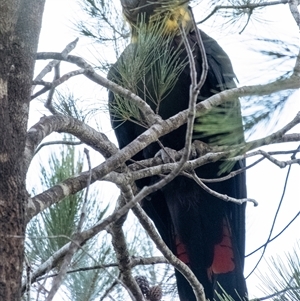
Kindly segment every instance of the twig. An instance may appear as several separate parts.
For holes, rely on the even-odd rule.
[[[254,10],[255,9],[249,8],[247,14],[247,20],[244,26],[239,33],[240,34],[242,34],[248,25],[249,23]]]
[[[41,81],[34,80],[33,83],[37,85],[43,85],[46,86],[35,94],[31,96],[31,100],[32,100],[38,96],[39,96],[49,90],[53,89],[62,84],[72,77],[79,75],[81,75],[85,73],[85,69],[81,68],[82,69],[74,70],[72,71],[67,73],[60,77],[58,76],[56,76],[52,82],[46,82],[41,80]],[[58,66],[57,64],[56,68]]]
[[[187,280],[190,284],[194,291],[197,300],[201,301],[205,301],[205,297],[204,290],[202,285],[195,276],[188,266],[186,265],[174,255],[170,249],[166,245],[160,236],[157,232],[151,221],[139,204],[137,204],[132,210],[139,220],[140,223],[147,232],[150,237],[160,251],[163,255]]]
[[[244,5],[219,5],[215,6],[211,13],[209,13],[209,15],[200,21],[197,22],[198,25],[206,21],[218,11],[224,9],[232,9],[241,10],[248,9],[253,11],[255,9],[260,7],[273,6],[271,5],[285,4],[289,3],[289,0],[280,0],[278,1],[262,2],[252,3],[248,3]]]
[[[48,293],[48,292],[45,288],[46,282],[48,278],[48,272],[49,272],[51,268],[49,266],[45,271],[45,276],[41,285],[39,282],[38,285],[39,283],[38,288],[36,299],[37,300],[39,300],[39,296],[42,290],[43,290],[43,291]],[[32,278],[31,280],[31,284],[35,282]]]
[[[54,115],[58,114],[57,110],[54,107],[52,102],[55,90],[55,87],[51,87],[49,92],[48,95],[47,99],[44,105],[50,112]],[[58,63],[55,67],[54,77],[53,81],[57,80],[59,77],[60,71],[59,73],[60,63]]]
[[[202,38],[201,37],[200,32],[198,28],[191,8],[189,7],[190,14],[192,19],[194,29],[196,36],[197,41],[201,55],[202,63],[202,72],[199,81],[196,86],[196,78],[197,75],[196,70],[191,71],[191,74],[192,84],[195,85],[194,88],[199,92],[204,84],[207,77],[208,69],[208,63],[205,49]],[[194,59],[192,55],[192,52],[189,43],[188,44],[186,40],[186,46],[188,50],[190,63],[191,65],[191,61],[194,66],[192,67],[195,68],[195,64]]]
[[[229,179],[234,177],[239,174],[245,172],[246,170],[251,168],[261,162],[264,158],[261,158],[259,159],[253,163],[247,166],[231,172],[228,175],[214,179],[210,179],[198,178],[204,183],[212,183],[221,182]],[[235,159],[234,157],[233,159]],[[237,161],[237,158],[236,159]]]
[[[42,80],[47,73],[49,73],[52,69],[54,67],[61,62],[59,61],[61,60],[52,60],[54,61],[49,62],[47,66],[38,74],[34,80],[34,81],[38,81]],[[61,53],[62,57],[67,57],[68,53],[70,53],[76,46],[79,39],[77,37],[75,40],[68,44],[65,48]],[[32,92],[34,90],[35,86],[33,86],[32,88]]]
[[[27,133],[24,163],[24,170],[27,170],[37,148],[44,138],[54,132],[61,132],[68,133],[76,137],[81,141],[100,153],[106,158],[117,152],[117,147],[102,133],[97,131],[93,128],[81,121],[70,116],[62,115],[58,115],[54,116],[46,116],[41,118],[39,122],[30,128]]]
[[[66,273],[74,254],[78,249],[79,244],[80,246],[80,241],[78,241],[75,236],[70,244],[62,263],[60,269],[59,273],[55,278],[53,281],[51,289],[46,299],[46,301],[51,301],[57,292],[63,281],[65,277]]]
[[[59,53],[41,52],[43,53],[37,53],[37,59],[51,59],[51,58],[55,59],[62,60],[75,64],[80,67],[87,71],[83,74],[94,82],[103,86],[127,99],[133,100],[135,104],[144,114],[145,120],[150,126],[162,119],[158,115],[154,114],[154,113],[150,106],[141,98],[130,91],[120,86],[96,73],[92,66],[83,59],[79,57],[71,55],[64,57]]]
[[[85,187],[81,184],[86,182],[87,173],[83,173],[78,176],[63,182],[28,200],[27,213],[29,219],[52,204],[71,194],[74,194]],[[102,178],[112,170],[117,168],[121,164],[132,157],[136,153],[155,140],[156,136],[152,136],[149,140],[150,130],[143,134],[146,138],[147,144],[140,137],[121,150],[113,157],[93,169],[92,183]],[[76,128],[73,124],[71,133],[108,157],[113,153],[117,152],[116,146],[115,148],[104,135],[88,128],[82,123],[76,120],[80,134],[76,133]],[[290,141],[294,141],[294,134],[291,134],[293,139],[285,139],[290,136],[284,133],[295,124],[295,118],[290,125],[265,138],[256,140],[245,144],[246,149],[249,150],[273,143]],[[187,162],[187,171],[209,162],[214,162],[231,154],[230,152],[221,152],[213,154],[211,153],[192,161]],[[38,144],[41,137],[37,128],[32,127],[33,138],[28,141],[27,148],[34,149],[30,141]],[[44,119],[48,121],[57,119],[61,131],[71,132],[66,128],[61,126],[65,124],[59,120],[64,119],[69,120],[71,117],[61,116],[51,116]],[[49,125],[42,123],[42,132],[47,129],[56,130],[53,124]],[[148,161],[142,161],[142,164],[152,164],[152,160],[159,160],[159,157]],[[171,169],[171,165],[167,164],[159,168],[165,168],[168,172],[167,168]],[[94,135],[87,134],[92,130]],[[296,138],[300,142],[300,134]],[[167,122],[166,127],[171,126]],[[244,146],[239,146],[240,150]],[[162,131],[166,128],[161,128]]]
[[[251,271],[247,276],[246,279],[253,273],[261,261],[265,253],[267,247],[272,235],[277,218],[283,201],[286,190],[287,185],[290,172],[291,168],[291,164],[288,169],[286,177],[282,194],[281,198],[276,211],[272,224],[269,235],[268,236],[267,241],[263,248],[263,250],[261,254],[259,259],[252,270]]]
[[[299,146],[297,149],[291,150],[285,150],[275,151],[271,151],[267,152],[270,156],[279,155],[296,154],[300,152]],[[258,151],[255,151],[248,153],[244,155],[243,156],[243,157],[248,158],[255,156],[260,155],[260,150],[256,150]]]
[[[248,257],[252,255],[261,249],[265,247],[266,247],[266,245],[273,241],[277,238],[292,224],[300,215],[300,210],[288,223],[285,227],[283,227],[281,231],[276,234],[276,235],[265,242],[264,244],[257,248],[253,251],[246,255],[245,257]]]
[[[145,265],[164,264],[168,264],[169,262],[162,256],[154,256],[152,257],[131,257],[130,260],[130,267],[132,268],[141,265]],[[68,270],[67,273],[68,274],[99,269],[106,269],[112,267],[118,267],[118,263],[114,262],[113,263],[96,265],[88,267],[84,267],[72,270]],[[58,275],[58,273],[54,273],[50,275],[47,275],[47,279],[48,278],[54,277]],[[43,276],[36,278],[35,281],[39,281],[45,278],[45,276]]]
[[[49,91],[49,89],[51,88],[47,87],[47,82],[45,86],[46,87],[44,87],[37,92],[31,96],[31,100],[32,100],[43,94],[48,91]],[[48,84],[51,85],[51,83]]]
[[[44,146],[55,145],[70,145],[74,146],[77,145],[81,145],[82,143],[82,141],[66,141],[63,140],[59,141],[53,141],[45,142],[39,145],[36,149],[34,153],[35,156]]]
[[[86,214],[86,210],[88,199],[88,195],[91,182],[92,172],[91,173],[92,168],[91,167],[91,163],[89,154],[89,150],[86,148],[84,148],[84,152],[86,156],[88,164],[88,173],[89,173],[86,186],[86,191],[83,203],[82,205],[80,217],[77,228],[77,233],[81,232],[83,224],[85,221],[87,216]]]
[[[100,299],[100,301],[103,301],[105,297],[106,298],[108,295],[109,297],[109,294],[118,283],[117,281],[114,281],[106,290],[103,295]]]
[[[262,150],[258,150],[259,153],[261,154],[270,161],[276,165],[281,168],[284,168],[289,165],[296,164],[300,164],[300,159],[294,159],[286,161],[282,161],[278,160],[272,156],[268,153]]]
[[[232,202],[240,205],[246,202],[250,202],[254,204],[254,206],[257,206],[258,204],[256,200],[249,198],[238,199],[222,194],[219,193],[211,189],[202,182],[195,172],[193,172],[191,176],[200,187],[210,194],[218,198],[227,202]],[[185,175],[189,176],[188,174]]]

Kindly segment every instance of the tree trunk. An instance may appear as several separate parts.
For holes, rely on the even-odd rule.
[[[23,167],[23,156],[25,144],[33,71],[45,0],[1,0],[0,7],[0,259],[0,300],[20,300],[21,292],[21,280],[23,268],[25,224],[24,215],[24,209],[27,199],[27,194],[25,186],[26,172]]]

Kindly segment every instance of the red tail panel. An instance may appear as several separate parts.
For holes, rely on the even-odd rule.
[[[212,265],[210,268],[211,272],[215,274],[226,273],[233,271],[235,269],[234,254],[232,247],[232,244],[231,231],[229,227],[228,223],[226,219],[224,219],[223,222],[223,237],[221,242],[214,247],[214,257]]]

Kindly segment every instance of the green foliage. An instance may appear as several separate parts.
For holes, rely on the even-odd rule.
[[[97,108],[95,108],[90,105],[87,106],[87,101],[79,98],[76,98],[73,93],[69,91],[61,92],[57,90],[56,89],[54,102],[53,104],[56,111],[64,115],[69,116],[70,116],[83,122],[87,122],[91,116],[93,116],[96,111],[97,113]]]
[[[27,228],[27,234],[30,241],[28,250],[30,254],[29,258],[33,256],[35,262],[42,262],[49,258],[53,253],[59,249],[69,241],[69,239],[75,231],[77,223],[79,217],[78,212],[82,202],[83,190],[76,195],[71,196],[67,198],[62,202],[46,210],[33,219],[29,224]],[[68,147],[66,152],[64,148],[62,149],[59,157],[55,154],[51,154],[48,163],[50,171],[46,170],[45,165],[41,165],[41,172],[42,176],[41,181],[42,186],[47,189],[81,171],[83,166],[82,159],[76,159],[74,148]],[[30,237],[42,237],[39,239],[30,239]]]
[[[268,267],[269,271],[265,271],[264,273],[260,272],[261,285],[260,286],[264,294],[271,297],[267,300],[280,301],[293,301],[300,300],[300,257],[299,253],[300,249],[300,242],[298,242],[295,247],[294,250],[286,254],[286,256],[280,257],[272,257],[268,262]]]
[[[66,95],[58,91],[56,91],[54,106],[56,110],[60,113],[64,115],[70,116],[83,121],[85,116],[82,111],[79,110],[77,105],[76,105],[79,100],[75,99],[74,95],[70,92],[66,97]]]
[[[229,102],[219,107],[214,108],[209,112],[195,119],[194,130],[193,138],[201,140],[214,146],[221,146],[228,147],[229,151],[231,146],[237,145],[244,142],[244,130],[242,124],[242,118],[240,114],[240,105],[238,100],[232,101],[234,102]],[[228,160],[222,163],[220,167],[219,176],[225,172],[230,172],[234,165],[236,161]],[[238,151],[232,153],[232,157],[240,154]]]
[[[216,293],[217,297],[218,295],[219,301],[248,301],[248,299],[240,297],[239,295],[238,298],[238,299],[231,297],[220,285],[222,292],[223,293]]]
[[[224,146],[228,146],[238,144],[243,142],[243,135],[242,120],[240,114],[240,108],[238,100],[230,103],[225,104],[220,107],[214,108],[206,114],[202,115],[196,119],[194,127],[194,137],[199,139],[199,138],[207,141],[207,137],[209,137],[208,141],[211,145]]]
[[[113,80],[123,87],[136,94],[140,95],[143,99],[148,101],[154,110],[158,113],[160,104],[172,89],[177,81],[179,75],[188,62],[187,59],[183,61],[178,59],[183,49],[173,50],[171,45],[174,38],[174,34],[166,35],[163,23],[154,22],[149,25],[143,21],[139,22],[139,26],[134,28],[134,31],[138,33],[135,37],[136,40],[127,47],[121,57],[117,66],[115,67],[120,75],[119,77],[113,77]],[[130,100],[125,99],[115,94],[115,105],[111,108],[121,120],[132,120],[143,125],[143,116]],[[151,74],[151,82],[145,82],[146,74]]]
[[[117,270],[116,267],[112,268],[105,268],[100,265],[107,262],[112,256],[113,251],[110,246],[107,236],[103,235],[98,235],[97,238],[84,247],[84,251],[80,251],[80,256],[77,255],[73,262],[72,267],[73,272],[68,274],[64,284],[63,290],[68,297],[68,300],[78,301],[87,300],[85,301],[99,300],[99,298],[115,279],[117,274]]]
[[[85,192],[81,191],[75,195],[70,196],[42,212],[29,223],[27,228],[26,253],[28,259],[31,265],[37,267],[51,256],[56,251],[65,245],[76,231]],[[47,165],[41,163],[41,182],[44,189],[50,188],[58,183],[83,171],[83,158],[76,153],[74,147],[62,147],[59,153],[52,153],[49,158]],[[111,282],[111,275],[105,276],[105,270],[99,268],[91,270],[74,273],[67,276],[65,287],[66,295],[71,294],[70,300],[96,300],[104,286]],[[98,243],[99,235],[84,245],[75,255],[73,258],[70,269],[79,269],[93,265],[103,263],[112,253],[111,247],[105,238],[101,238],[101,244]],[[88,218],[82,227],[85,229],[100,221],[107,212],[108,206],[103,206],[96,194],[92,192],[89,196],[86,213]],[[59,271],[59,265],[52,272]],[[45,166],[49,166],[50,170],[46,170]],[[96,254],[94,259],[90,254]],[[82,292],[86,293],[82,299]]]

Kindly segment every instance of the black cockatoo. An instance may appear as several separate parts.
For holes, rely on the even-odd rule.
[[[187,1],[167,0],[121,0],[124,14],[131,27],[132,36],[131,43],[110,70],[108,78],[142,97],[164,120],[183,110],[188,108],[191,79],[187,53],[183,42],[182,31],[185,31],[187,40],[193,51],[198,80],[202,71],[202,57],[196,33],[199,30],[204,46],[208,63],[208,72],[198,97],[198,103],[223,90],[235,87],[234,80],[235,76],[229,58],[217,42],[200,30],[193,27],[192,16]],[[164,241],[176,256],[188,265],[204,287],[206,298],[210,300],[220,300],[219,294],[227,293],[235,300],[247,300],[247,290],[243,274],[245,239],[245,204],[239,205],[219,199],[202,189],[193,179],[180,175],[160,190],[154,193],[142,203],[143,208],[153,221]],[[243,129],[239,101],[233,100],[203,117],[199,116],[195,128],[202,141],[209,144],[225,141],[235,144],[243,141]],[[109,103],[111,120],[120,148],[126,146],[144,131],[143,114],[127,100],[109,91]],[[186,131],[186,124],[159,139],[158,143],[153,143],[134,156],[134,160],[153,158],[162,148],[170,148],[177,151],[184,147]],[[239,199],[246,197],[245,175],[240,173],[234,177],[221,181],[207,184],[213,191]],[[223,162],[213,162],[197,168],[196,173],[201,178],[214,179],[219,177]],[[183,276],[175,271],[180,301],[192,301],[196,300],[192,289]],[[136,182],[139,188],[156,182],[159,177],[151,177]],[[237,170],[244,166],[244,161],[239,161],[230,170]],[[228,174],[228,169],[222,175]]]

